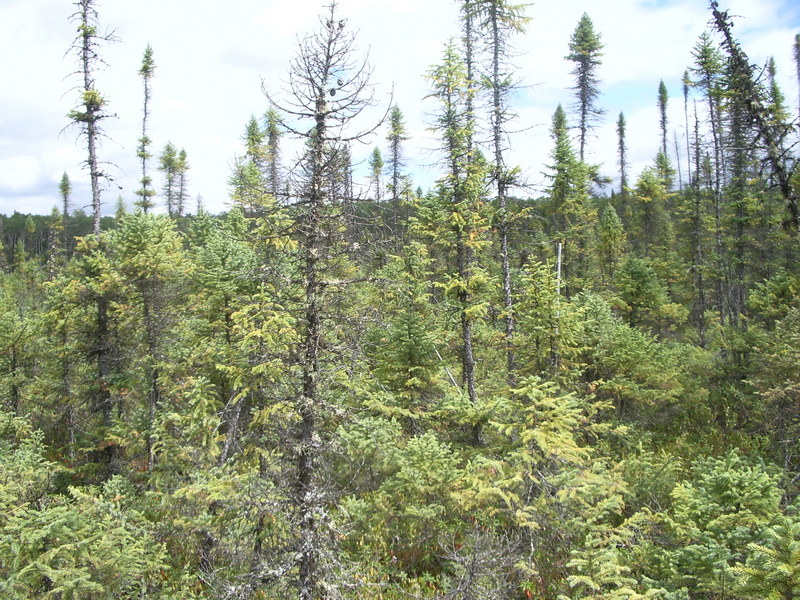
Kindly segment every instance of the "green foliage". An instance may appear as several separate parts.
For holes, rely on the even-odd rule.
[[[748,307],[752,312],[753,316],[764,322],[766,326],[772,328],[778,320],[784,318],[791,309],[797,306],[800,299],[800,277],[782,268],[770,278],[756,284],[753,288],[748,299]]]
[[[765,538],[766,528],[779,512],[781,493],[775,477],[759,465],[750,463],[733,450],[721,458],[701,458],[694,464],[695,480],[679,484],[672,492],[673,507],[667,520],[677,545],[672,552],[672,563],[675,570],[676,584],[680,587],[685,586],[696,592],[718,593],[734,584],[734,573],[731,569],[738,562],[744,562],[749,544],[760,544]]]
[[[786,600],[796,597],[800,591],[800,521],[795,513],[776,516],[764,531],[761,542],[748,544],[748,555],[744,564],[739,563],[732,569],[737,578],[736,591],[745,597],[756,597],[780,600]]]
[[[626,320],[633,326],[650,325],[651,327],[657,324],[659,312],[669,301],[666,288],[647,259],[642,259],[631,256],[627,256],[619,267],[614,281],[619,301],[618,310],[626,316]]]
[[[581,378],[588,389],[602,398],[613,402],[619,415],[627,419],[636,419],[648,427],[669,425],[686,410],[696,411],[697,418],[708,418],[701,400],[706,396],[701,382],[694,372],[704,367],[705,355],[688,346],[663,344],[649,334],[620,320],[613,315],[607,303],[597,297],[587,295],[581,299],[584,312],[584,327],[581,333],[585,349],[581,357],[583,372]]]
[[[440,441],[434,433],[430,432],[412,438],[402,447],[396,447],[385,467],[390,470],[377,490],[361,499],[353,498],[347,500],[343,506],[355,524],[354,539],[357,545],[368,544],[385,562],[384,567],[416,575],[426,572],[437,573],[442,563],[438,542],[459,526],[458,493],[463,477],[458,458],[448,445]]]
[[[145,593],[156,594],[160,584],[159,570],[164,564],[163,548],[151,535],[149,525],[135,509],[136,491],[130,483],[121,478],[109,480],[101,489],[81,489],[70,487],[65,495],[55,494],[53,489],[57,479],[67,474],[64,468],[46,458],[42,434],[33,430],[23,419],[12,417],[4,412],[0,414],[0,566],[0,592],[9,599],[40,598],[88,599],[100,595],[118,598],[136,598]]]
[[[800,458],[800,417],[798,401],[800,395],[800,307],[794,307],[776,324],[774,334],[756,346],[755,369],[751,380],[763,399],[766,420],[766,430],[772,439],[775,456],[794,469]]]
[[[616,266],[624,253],[626,242],[626,237],[623,225],[614,207],[609,203],[602,210],[597,228],[597,251],[601,272],[604,278],[613,276]]]
[[[2,530],[0,541],[0,555],[8,556],[6,577],[0,588],[8,598],[24,598],[28,597],[86,599],[101,595],[118,598],[139,598],[144,592],[150,597],[158,597],[164,554],[163,547],[151,537],[147,525],[136,512],[123,511],[124,495],[135,493],[128,483],[112,479],[103,488],[93,493],[70,488],[68,496],[51,498],[41,506],[23,513],[12,513]]]
[[[661,165],[657,164],[655,168],[646,168],[639,176],[629,205],[631,213],[629,230],[637,232],[635,236],[629,236],[633,245],[642,255],[649,257],[660,257],[674,245],[674,234],[668,212],[668,208],[670,201],[668,169],[664,166],[662,161]]]

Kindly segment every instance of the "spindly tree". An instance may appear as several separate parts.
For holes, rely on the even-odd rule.
[[[59,184],[59,190],[62,200],[62,231],[63,237],[62,244],[66,259],[71,255],[71,247],[69,235],[69,206],[71,194],[71,182],[66,172],[64,172]]]
[[[178,153],[177,162],[177,194],[175,212],[175,216],[182,217],[186,208],[188,201],[188,176],[187,172],[190,168],[185,149],[182,148]]]
[[[403,212],[401,198],[407,198],[410,184],[403,172],[405,165],[403,146],[403,142],[409,139],[402,110],[395,104],[391,110],[389,117],[389,131],[385,139],[389,145],[386,163],[389,180],[388,186],[390,195],[389,214],[387,220],[391,238],[395,240],[395,249],[397,250],[401,242],[401,216]]]
[[[370,172],[370,185],[373,190],[374,188],[374,199],[379,200],[382,196],[382,191],[381,178],[384,166],[384,162],[379,148],[375,147],[372,152],[368,161]]]
[[[77,10],[70,19],[77,24],[78,34],[71,47],[78,59],[80,68],[79,73],[82,78],[81,84],[77,87],[81,95],[79,105],[68,114],[71,122],[78,125],[87,142],[87,155],[85,166],[89,173],[92,197],[93,223],[93,234],[100,234],[102,180],[108,176],[103,172],[98,154],[98,147],[102,132],[100,122],[110,116],[106,111],[107,100],[96,87],[95,74],[102,60],[98,52],[100,45],[114,40],[113,34],[100,32],[99,18],[96,7],[96,0],[78,0],[75,4]]]
[[[793,51],[794,49],[794,57],[798,86],[800,89],[800,34],[795,35]]]
[[[514,324],[512,287],[508,240],[510,217],[507,209],[509,188],[513,185],[518,171],[507,166],[505,158],[509,135],[508,124],[514,115],[509,105],[509,96],[514,88],[513,76],[509,71],[510,39],[513,33],[523,33],[528,18],[524,15],[525,5],[512,5],[504,0],[491,0],[474,4],[488,59],[485,63],[483,79],[490,95],[490,119],[492,154],[492,178],[497,191],[498,229],[500,248],[503,294],[508,380],[512,385],[516,368],[513,348]]]
[[[144,52],[139,74],[142,78],[144,90],[143,103],[142,135],[139,139],[139,146],[137,150],[137,155],[141,162],[142,175],[140,181],[141,187],[136,193],[139,198],[138,204],[145,213],[153,207],[152,198],[156,192],[151,188],[152,180],[148,174],[147,167],[151,154],[148,149],[151,143],[147,129],[148,119],[150,115],[151,86],[150,81],[155,71],[155,63],[153,59],[152,47],[148,44]]]
[[[668,91],[662,79],[659,84],[658,92],[659,123],[661,134],[661,150],[666,157],[668,155],[667,144],[667,127],[668,121],[667,117]]]
[[[625,189],[628,185],[628,180],[627,176],[628,170],[628,159],[626,135],[627,129],[626,120],[622,111],[618,117],[617,126],[618,148],[618,162],[620,171],[620,194],[625,193]]]
[[[395,104],[391,110],[389,118],[389,132],[386,138],[389,143],[389,155],[387,161],[387,165],[390,181],[389,185],[392,201],[396,203],[403,192],[402,185],[404,161],[402,143],[408,139],[405,126],[404,119],[401,109]]]
[[[570,39],[569,46],[570,53],[565,58],[574,63],[573,74],[575,78],[575,84],[573,88],[576,100],[574,107],[578,116],[579,146],[579,159],[584,162],[587,137],[605,111],[598,106],[597,102],[600,92],[598,87],[599,81],[597,70],[601,64],[603,44],[599,33],[595,31],[593,23],[588,14],[584,13],[580,19]]]
[[[693,183],[692,168],[691,137],[689,126],[688,100],[689,96],[689,90],[692,84],[689,74],[688,69],[684,71],[682,79],[682,85],[684,101],[684,108],[686,145],[687,159],[688,183],[690,187]]]
[[[281,179],[280,156],[280,141],[282,133],[279,126],[280,120],[279,116],[274,109],[268,109],[265,115],[265,133],[268,152],[268,177],[269,185],[268,190],[276,199],[281,191],[282,182]]]
[[[627,123],[624,115],[621,111],[616,124],[617,140],[617,156],[620,178],[619,194],[616,203],[616,210],[619,216],[625,224],[629,224],[628,185],[628,152],[626,136],[627,130]]]

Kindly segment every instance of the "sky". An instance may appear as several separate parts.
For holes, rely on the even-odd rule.
[[[129,205],[134,201],[141,167],[135,153],[141,132],[143,85],[138,73],[145,46],[152,45],[155,63],[148,129],[154,155],[169,141],[188,153],[191,205],[199,195],[206,209],[216,213],[230,206],[228,181],[236,156],[243,152],[242,134],[249,117],[262,115],[270,107],[263,89],[280,98],[300,37],[316,30],[327,0],[192,0],[98,0],[101,31],[113,31],[118,41],[99,48],[104,61],[96,75],[98,89],[107,97],[113,118],[106,120],[100,155],[113,179],[103,191],[104,212],[112,214],[119,198]],[[601,164],[601,173],[613,177],[618,173],[615,124],[620,111],[626,115],[630,175],[651,164],[659,147],[657,92],[660,79],[669,91],[669,126],[684,147],[682,74],[692,61],[691,51],[711,18],[705,0],[540,0],[528,6],[526,32],[513,38],[519,88],[510,101],[518,117],[511,123],[509,164],[519,166],[529,187],[519,193],[534,196],[545,192],[552,115],[559,103],[566,108],[573,104],[571,63],[565,59],[570,36],[584,11],[589,15],[605,46],[599,74],[601,94],[597,104],[607,112],[589,143],[587,160]],[[73,184],[72,207],[92,212],[87,173],[82,169],[86,146],[65,115],[78,104],[77,58],[69,51],[77,30],[70,18],[76,9],[70,0],[0,0],[0,196],[0,214],[24,213],[47,214],[61,202],[58,184],[65,171]],[[376,105],[368,116],[376,120],[394,103],[402,110],[410,139],[405,142],[406,168],[417,185],[429,189],[440,174],[437,137],[429,130],[436,109],[425,74],[440,61],[447,40],[458,35],[458,6],[454,0],[339,0],[338,13],[356,34],[357,46],[372,66]],[[735,16],[734,33],[753,63],[762,64],[773,55],[789,109],[797,114],[798,86],[792,52],[794,37],[800,30],[800,4],[795,0],[720,0],[721,8]],[[366,159],[376,145],[387,155],[385,126],[363,144],[353,148],[357,182],[366,183]],[[159,189],[161,178],[155,158],[150,163],[151,176]],[[294,159],[291,141],[285,141],[284,163]],[[685,170],[685,155],[672,160]]]

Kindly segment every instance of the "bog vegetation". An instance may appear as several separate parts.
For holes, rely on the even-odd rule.
[[[443,174],[433,190],[420,191],[404,168],[405,128],[401,107],[391,107],[384,121],[369,123],[370,67],[355,50],[353,33],[334,5],[323,11],[317,30],[303,37],[288,70],[288,92],[267,95],[265,116],[246,123],[243,152],[232,169],[230,211],[215,216],[189,203],[190,157],[171,144],[153,157],[148,128],[150,79],[157,76],[158,49],[147,48],[142,61],[143,117],[138,149],[142,175],[134,210],[102,218],[104,165],[96,144],[109,108],[92,77],[106,40],[94,0],[76,2],[74,54],[80,77],[76,108],[68,117],[86,145],[86,169],[93,187],[93,214],[71,211],[71,181],[60,182],[61,205],[49,216],[2,216],[0,276],[0,596],[9,599],[318,599],[785,599],[800,598],[800,283],[796,114],[775,82],[775,65],[753,66],[731,31],[732,20],[712,2],[709,29],[696,43],[683,81],[684,124],[667,122],[668,90],[658,89],[661,134],[653,164],[637,174],[628,171],[625,115],[617,117],[618,153],[603,160],[618,165],[621,184],[612,191],[586,159],[592,128],[610,107],[598,106],[603,40],[586,14],[563,47],[575,75],[574,106],[553,108],[548,190],[530,198],[507,152],[513,120],[513,40],[526,27],[526,8],[498,0],[471,0],[462,4],[463,39],[450,42],[427,74]],[[349,144],[375,131],[386,141],[371,154],[369,187],[354,185]],[[280,149],[290,139],[304,150],[293,165]],[[672,132],[687,141],[678,165]]]

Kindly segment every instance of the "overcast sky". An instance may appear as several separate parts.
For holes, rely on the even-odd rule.
[[[235,156],[242,152],[241,136],[250,115],[260,116],[268,107],[261,85],[279,92],[300,35],[316,30],[325,0],[192,0],[105,0],[97,3],[102,28],[113,29],[119,41],[100,50],[107,65],[97,74],[97,84],[117,118],[106,121],[101,157],[110,163],[115,182],[104,191],[105,212],[111,213],[120,195],[130,205],[141,173],[135,149],[141,132],[142,82],[137,73],[146,44],[152,44],[155,62],[149,131],[154,155],[169,141],[188,152],[191,197],[202,196],[204,205],[214,213],[228,207],[228,179]],[[512,100],[517,112],[510,162],[520,166],[531,185],[530,195],[542,192],[550,148],[549,125],[557,104],[571,105],[571,63],[565,60],[570,36],[583,11],[589,14],[605,45],[600,75],[602,95],[598,104],[608,112],[590,145],[588,160],[603,164],[602,173],[613,176],[617,173],[615,123],[621,110],[626,115],[632,175],[651,162],[659,147],[657,100],[658,80],[664,79],[670,95],[670,128],[683,135],[682,73],[691,62],[691,50],[711,17],[705,0],[540,0],[526,8],[531,20],[525,34],[515,38],[517,71],[523,86]],[[78,66],[69,49],[77,30],[69,18],[75,9],[70,0],[0,0],[0,76],[0,213],[26,212],[47,213],[60,202],[57,183],[66,171],[74,186],[73,207],[89,209],[88,176],[80,166],[86,152],[76,130],[66,129],[68,112],[77,104],[76,79],[68,77]],[[424,99],[430,89],[424,76],[440,59],[447,39],[457,35],[457,4],[452,0],[339,0],[339,13],[357,33],[359,50],[369,53],[379,105],[396,102],[403,112],[411,139],[405,143],[409,169],[418,185],[428,188],[438,176],[436,142],[428,130],[436,104]],[[753,62],[761,63],[774,55],[789,108],[797,114],[798,94],[792,52],[794,37],[800,30],[800,4],[795,0],[721,0],[721,7],[737,16],[734,32]],[[385,128],[364,146],[353,148],[354,159],[363,161],[375,145],[385,148]],[[158,188],[162,184],[153,159],[151,173]]]

